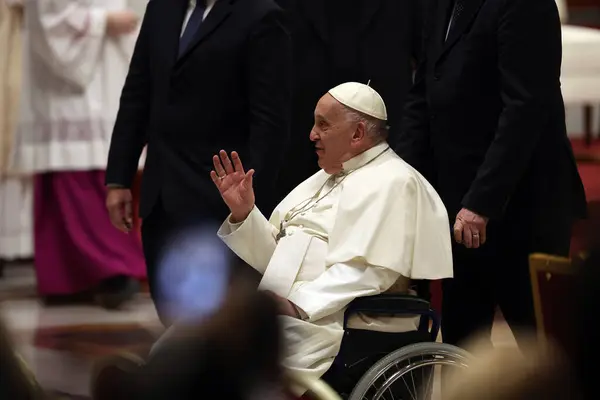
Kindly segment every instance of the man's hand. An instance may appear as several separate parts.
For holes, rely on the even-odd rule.
[[[139,22],[139,17],[135,12],[128,10],[120,11],[110,12],[107,17],[106,29],[108,36],[119,36],[127,34],[133,33],[137,27]]]
[[[225,203],[231,211],[231,222],[235,223],[244,221],[254,207],[255,203],[255,197],[253,187],[253,178],[254,170],[245,171],[240,158],[237,152],[233,151],[230,158],[224,150],[220,150],[219,155],[213,155],[214,170],[210,173],[211,178],[218,189]]]
[[[266,291],[266,293],[273,298],[276,302],[278,306],[279,311],[279,315],[289,316],[293,318],[302,319],[298,309],[292,302],[287,299],[280,296],[270,291]]]
[[[478,248],[486,242],[486,229],[488,221],[488,218],[479,215],[469,210],[463,208],[458,214],[454,226],[454,236],[457,243],[463,244],[468,248]]]
[[[121,188],[109,188],[106,201],[106,206],[112,223],[115,227],[123,232],[128,233],[131,231],[133,222],[132,197],[131,189]]]

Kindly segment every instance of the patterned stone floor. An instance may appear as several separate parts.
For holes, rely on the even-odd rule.
[[[141,294],[123,310],[110,312],[93,306],[44,306],[35,298],[35,279],[32,269],[27,267],[8,268],[4,277],[0,281],[0,315],[8,326],[19,350],[42,385],[49,390],[64,393],[65,398],[76,398],[88,395],[91,366],[98,357],[122,350],[146,351],[161,331],[154,309],[147,295]],[[515,346],[514,338],[505,323],[499,319],[494,328],[493,338],[495,346]]]

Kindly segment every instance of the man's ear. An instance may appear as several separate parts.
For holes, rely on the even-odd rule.
[[[366,126],[364,122],[363,121],[359,121],[356,128],[352,138],[356,141],[362,140],[365,136],[366,134]]]

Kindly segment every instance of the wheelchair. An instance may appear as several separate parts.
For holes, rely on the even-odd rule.
[[[427,300],[413,295],[382,294],[355,299],[347,308],[344,319],[345,336],[342,342],[341,349],[332,366],[322,379],[340,397],[322,396],[316,398],[329,399],[340,398],[344,400],[377,400],[394,399],[427,400],[431,399],[436,383],[434,377],[434,367],[468,368],[471,357],[469,353],[455,346],[436,342],[440,327],[439,319]],[[347,328],[348,319],[359,312],[374,316],[386,316],[401,317],[416,316],[420,317],[418,329],[412,332],[393,333],[359,330]]]

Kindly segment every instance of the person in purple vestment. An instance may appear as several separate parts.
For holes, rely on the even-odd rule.
[[[120,232],[113,227],[105,210],[104,172],[112,127],[116,116],[120,91],[125,79],[138,25],[138,16],[127,8],[126,0],[46,0],[27,2],[25,11],[26,37],[24,45],[25,71],[22,112],[14,163],[21,169],[35,174],[34,195],[34,229],[35,265],[40,296],[51,297],[94,292],[100,304],[108,308],[118,307],[138,290],[138,280],[145,277],[145,266],[140,242],[136,236]]]

